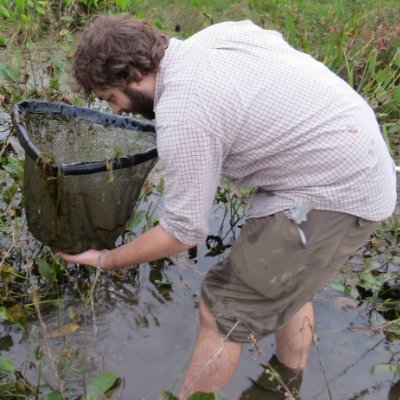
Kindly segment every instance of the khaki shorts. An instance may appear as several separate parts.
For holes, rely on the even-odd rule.
[[[203,282],[202,297],[215,317],[218,328],[223,335],[228,335],[227,340],[238,342],[249,342],[249,338],[257,340],[279,329],[306,303],[312,300],[314,296],[346,261],[352,255],[366,242],[378,223],[365,220],[348,214],[329,211],[313,210],[308,213],[306,221],[298,225],[282,212],[266,217],[249,219],[245,224],[227,259],[210,269]]]

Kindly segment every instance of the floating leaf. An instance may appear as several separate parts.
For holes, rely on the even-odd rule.
[[[12,361],[2,356],[0,356],[0,371],[11,373],[15,371],[15,367]]]
[[[70,323],[63,326],[48,333],[48,337],[51,338],[55,338],[72,334],[79,328],[79,324],[74,323]]]
[[[372,374],[387,373],[395,374],[399,376],[400,376],[400,364],[384,363],[378,363],[380,364],[376,364],[372,369]]]
[[[96,377],[90,382],[89,387],[89,394],[95,392],[100,391],[98,392],[104,393],[111,389],[114,384],[116,383],[119,378],[119,376],[116,372],[110,371],[108,371]]]

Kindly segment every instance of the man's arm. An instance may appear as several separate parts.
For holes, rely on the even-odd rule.
[[[98,267],[104,270],[110,270],[120,268],[129,265],[152,261],[189,249],[194,246],[182,242],[166,232],[161,226],[156,226],[136,239],[106,253],[98,250],[89,250],[80,254],[74,255],[70,255],[63,253],[57,253],[66,261]]]

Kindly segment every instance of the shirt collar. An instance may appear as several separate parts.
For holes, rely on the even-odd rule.
[[[168,46],[165,51],[165,53],[160,63],[159,71],[157,72],[155,86],[154,109],[155,109],[164,89],[164,79],[166,74],[166,70],[172,66],[174,62],[175,57],[181,46],[184,41],[174,38],[170,38]]]

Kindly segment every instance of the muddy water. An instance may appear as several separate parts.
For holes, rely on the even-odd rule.
[[[123,386],[112,398],[123,400],[156,400],[161,390],[177,392],[180,380],[194,343],[198,322],[197,305],[202,276],[221,256],[214,257],[206,256],[209,250],[203,245],[194,260],[182,255],[176,259],[176,265],[165,266],[160,272],[151,272],[149,265],[142,265],[136,274],[130,274],[127,279],[103,281],[96,292],[95,303],[95,320],[89,306],[65,296],[66,302],[54,307],[43,316],[49,332],[72,321],[68,317],[68,307],[73,307],[76,314],[81,316],[78,330],[73,334],[49,340],[55,357],[63,351],[73,349],[77,351],[66,385],[75,394],[82,393],[85,382],[105,370],[117,371],[123,379]],[[356,400],[399,399],[400,393],[396,389],[396,378],[389,374],[372,375],[371,370],[375,364],[385,362],[399,362],[400,342],[389,342],[381,332],[368,329],[373,325],[379,325],[384,321],[378,317],[371,317],[366,306],[360,307],[353,303],[344,302],[338,293],[327,287],[316,296],[315,302],[317,323],[315,344],[305,373],[301,390],[301,399],[306,400]],[[232,381],[224,391],[227,400],[240,399],[240,395],[250,384],[249,378],[256,379],[261,372],[259,364],[264,363],[273,353],[273,337],[267,337],[259,343],[267,358],[254,355],[254,348],[246,345],[237,371]],[[0,325],[0,345],[2,355],[11,358],[35,383],[33,372],[28,369],[26,361],[33,360],[33,350],[38,343],[33,329],[28,337],[13,328]],[[221,232],[220,220],[223,210],[216,209],[210,221],[213,234],[228,232],[229,224],[224,225]],[[45,373],[51,382],[52,373],[47,369]],[[142,203],[142,207],[147,210],[148,204]]]

